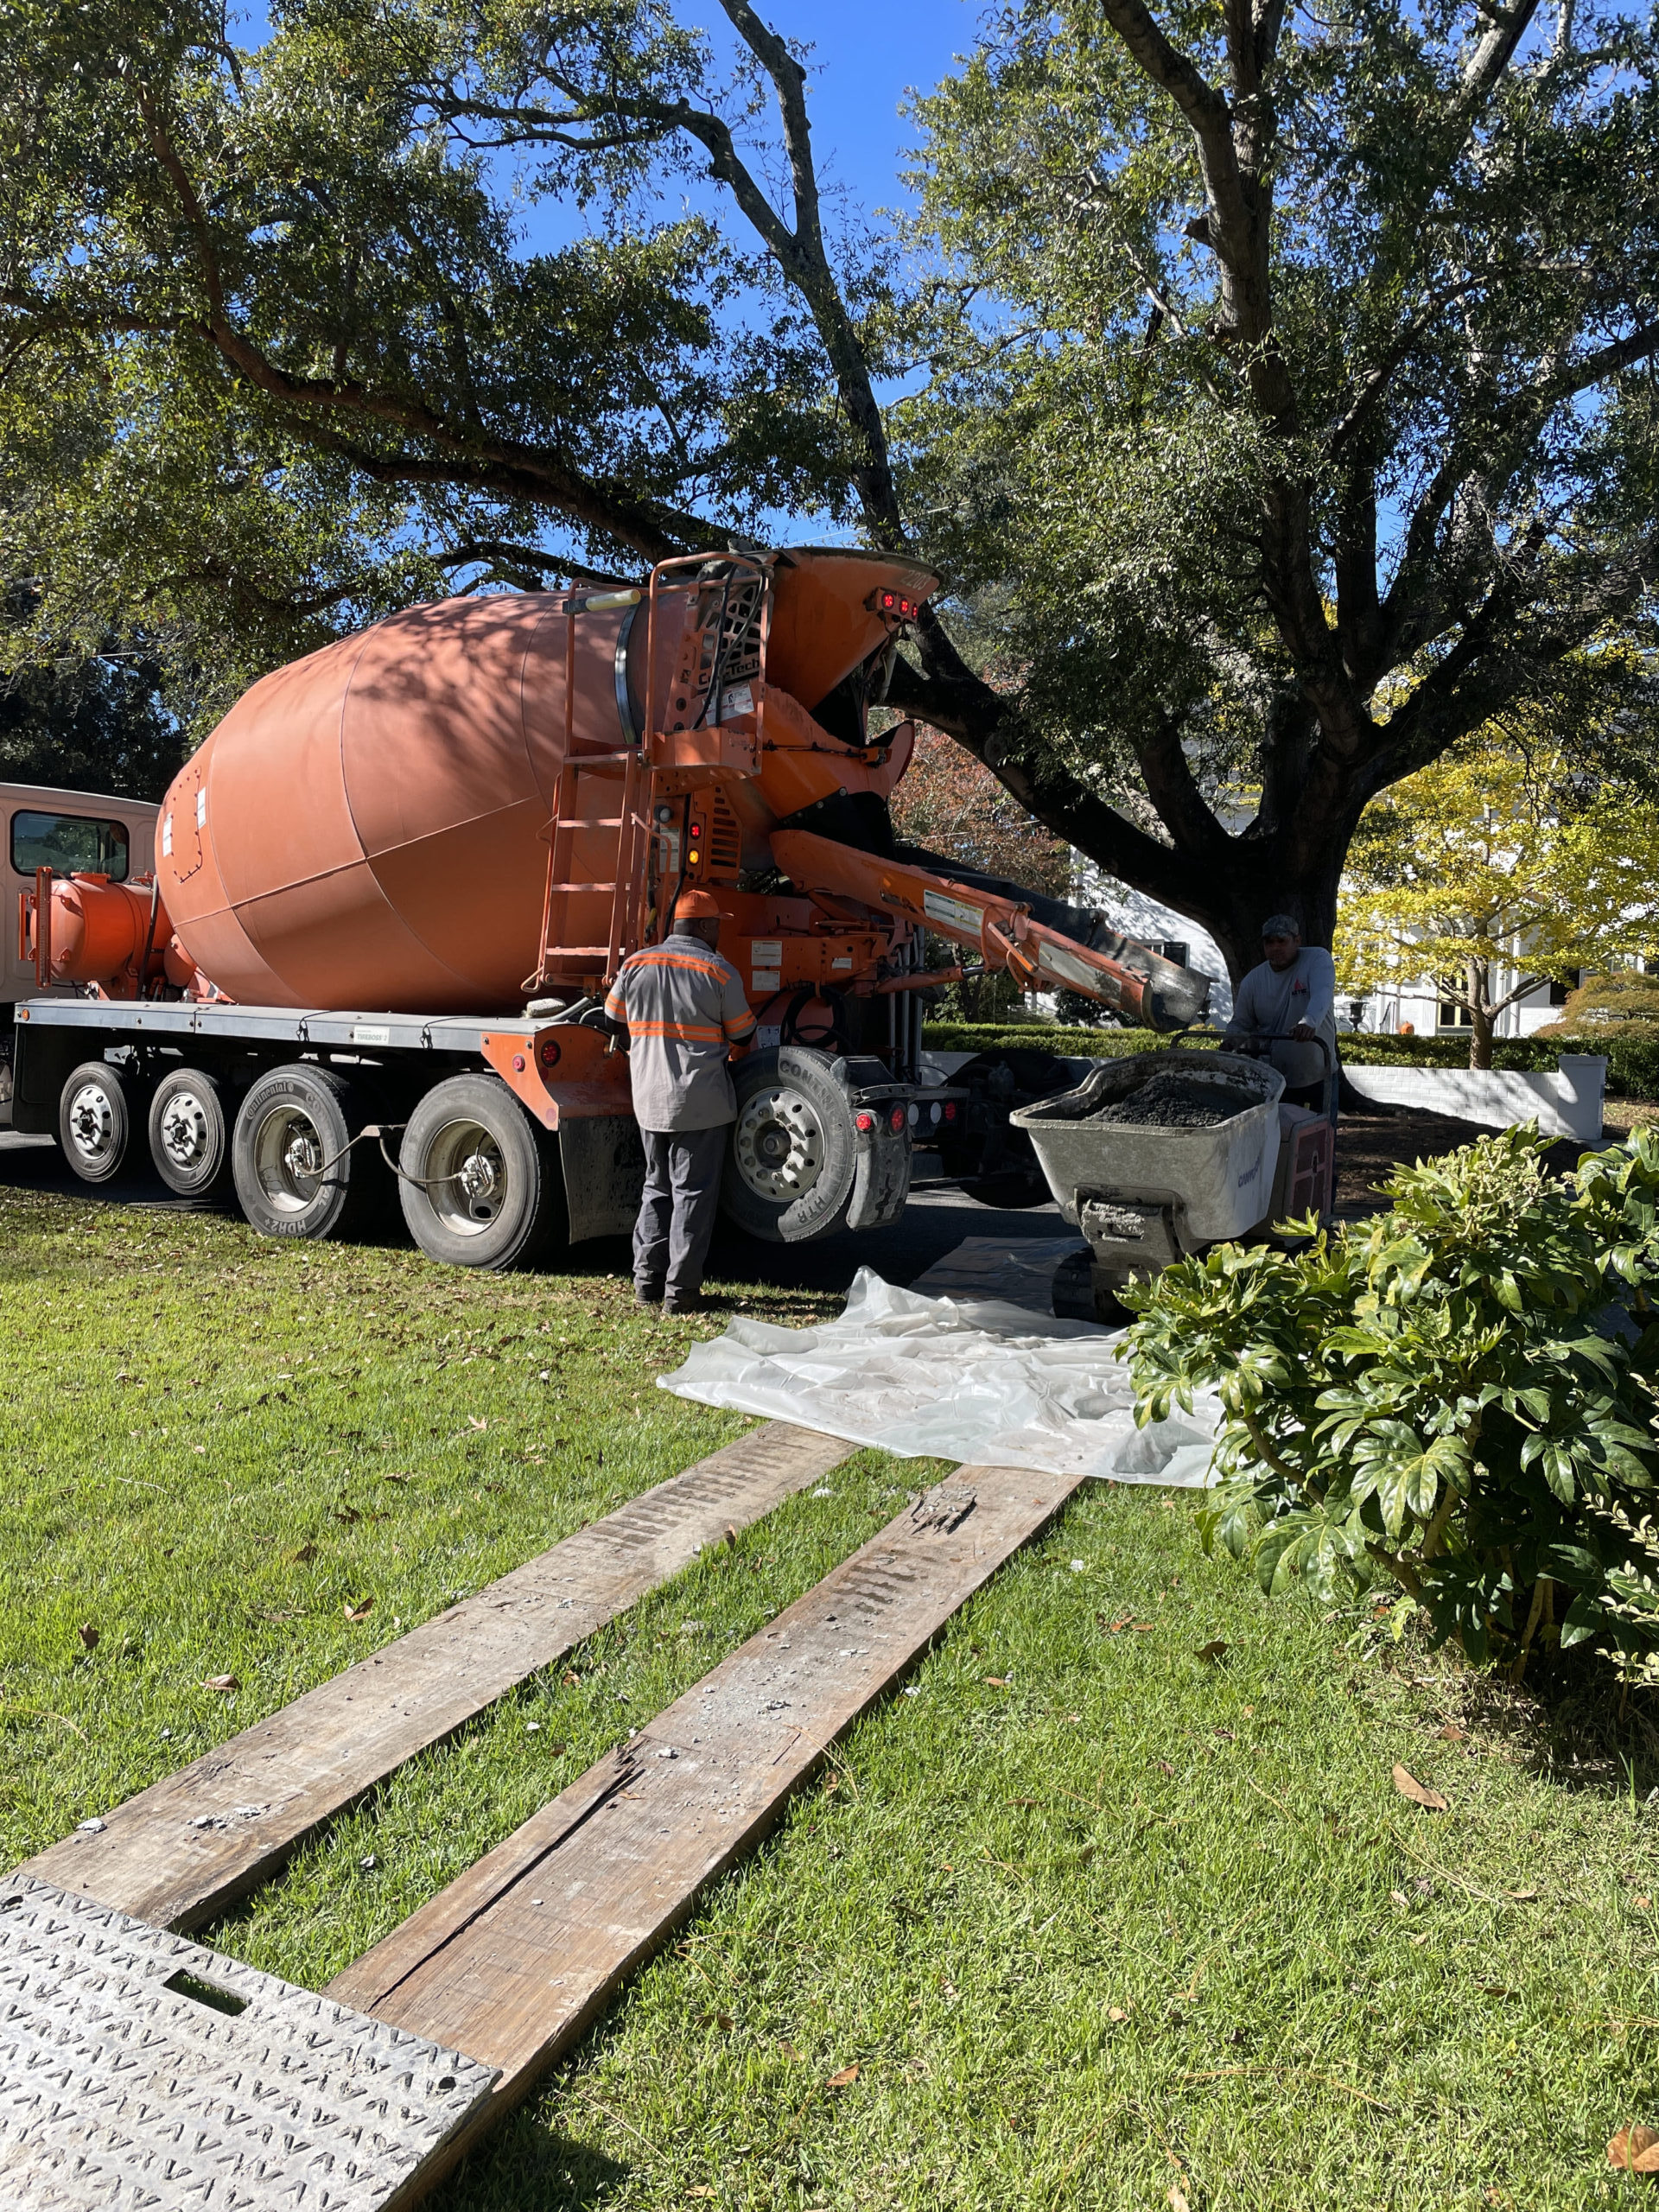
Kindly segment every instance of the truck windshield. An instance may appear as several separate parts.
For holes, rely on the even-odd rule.
[[[32,875],[40,867],[48,867],[58,874],[100,873],[115,880],[124,880],[129,874],[130,842],[126,826],[114,820],[36,810],[19,810],[11,817],[10,861],[17,873]]]

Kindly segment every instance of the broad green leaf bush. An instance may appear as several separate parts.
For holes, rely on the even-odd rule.
[[[1137,1316],[1127,1337],[1141,1420],[1157,1419],[1213,1385],[1225,1408],[1205,1539],[1251,1560],[1264,1590],[1277,1596],[1300,1578],[1321,1604],[1350,1602],[1382,1586],[1422,1611],[1435,1641],[1454,1640],[1474,1662],[1503,1661],[1519,1675],[1531,1653],[1591,1643],[1628,1681],[1659,1678],[1659,1141],[1644,1130],[1625,1146],[1584,1157],[1571,1181],[1544,1175],[1545,1141],[1534,1128],[1508,1130],[1393,1178],[1390,1212],[1311,1239],[1300,1252],[1224,1244],[1124,1294]]]

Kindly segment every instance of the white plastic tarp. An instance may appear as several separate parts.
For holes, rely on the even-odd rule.
[[[802,1331],[735,1317],[721,1337],[696,1344],[682,1369],[658,1378],[659,1387],[699,1402],[798,1424],[895,1453],[1168,1486],[1200,1487],[1207,1482],[1219,1407],[1200,1399],[1197,1412],[1136,1429],[1128,1367],[1115,1357],[1123,1332],[1046,1316],[995,1299],[935,1297],[890,1285],[871,1269],[861,1268],[840,1318]]]

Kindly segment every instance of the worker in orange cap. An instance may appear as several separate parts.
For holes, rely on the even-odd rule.
[[[671,935],[626,958],[605,1002],[604,1014],[629,1051],[632,1099],[648,1163],[645,1186],[632,1241],[636,1302],[674,1314],[699,1310],[702,1273],[714,1227],[729,1128],[736,1117],[736,1097],[728,1065],[752,1045],[756,1027],[738,971],[718,953],[721,909],[708,892],[690,888],[677,899]]]

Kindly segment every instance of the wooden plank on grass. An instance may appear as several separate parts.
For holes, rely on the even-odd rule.
[[[893,1521],[881,1534],[337,1978],[327,1993],[366,2013],[466,2052],[501,2072],[493,2095],[432,2171],[434,2179],[591,2023],[626,1976],[658,1948],[690,1910],[699,1891],[763,1834],[829,1747],[918,1656],[974,1592],[1052,1516],[1077,1484],[1013,1469],[965,1466]]]
[[[127,1801],[28,1862],[28,1872],[161,1927],[194,1929],[271,1875],[319,1826],[362,1797],[407,1759],[441,1741],[527,1677],[553,1663],[732,1529],[747,1527],[849,1455],[846,1441],[781,1423],[768,1423],[642,1495]]]
[[[378,2212],[424,2192],[421,2171],[487,2094],[492,2073],[481,2065],[91,1901],[14,1873],[0,1881],[0,2164],[7,2212],[203,2212],[209,2205],[233,2212]]]

